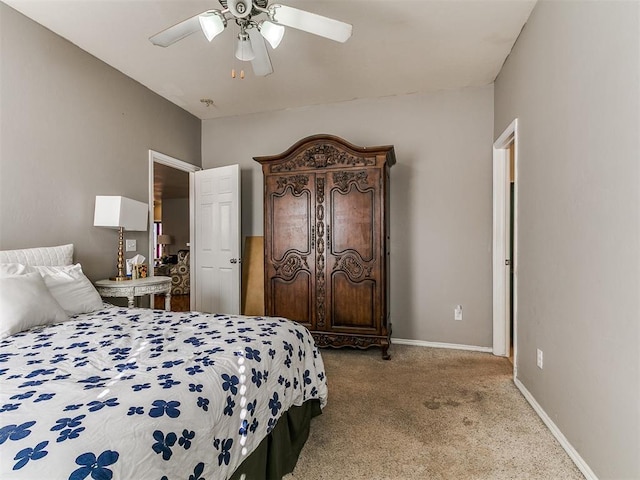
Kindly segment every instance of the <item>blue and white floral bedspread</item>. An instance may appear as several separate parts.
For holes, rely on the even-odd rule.
[[[67,322],[10,336],[0,341],[0,479],[49,479],[202,480],[227,479],[271,430],[283,412],[310,399],[319,399],[323,407],[328,396],[323,361],[308,330],[285,319],[212,315],[189,312],[182,313],[114,307],[78,316]]]

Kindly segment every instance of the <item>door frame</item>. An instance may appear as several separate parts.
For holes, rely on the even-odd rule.
[[[510,171],[509,152],[509,145],[514,144],[514,172],[513,227],[514,231],[513,240],[513,256],[511,260],[513,272],[513,289],[511,293],[513,300],[513,332],[514,376],[517,369],[517,292],[518,200],[517,192],[518,166],[518,119],[515,119],[504,131],[493,144],[493,251],[492,255],[493,275],[493,354],[499,356],[509,356],[510,350],[510,337],[511,331],[509,315],[509,270],[506,266],[505,260],[510,257],[510,188],[509,175]]]
[[[154,270],[152,264],[153,259],[152,254],[155,248],[153,231],[154,223],[154,163],[159,163],[189,173],[189,223],[190,225],[189,238],[190,245],[193,243],[194,235],[194,216],[193,173],[202,169],[201,167],[188,163],[170,156],[150,149],[149,152],[149,175],[148,179],[149,189],[148,203],[149,207],[149,261],[148,276],[154,277]],[[191,271],[190,280],[193,289],[193,274]],[[154,304],[153,294],[150,301],[152,309]]]

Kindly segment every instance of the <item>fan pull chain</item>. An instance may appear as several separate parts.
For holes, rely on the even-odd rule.
[[[232,79],[236,79],[237,75],[236,70],[233,66],[236,62],[235,56],[235,52],[233,49],[236,43],[232,43],[232,54],[233,62],[231,72],[231,77]],[[241,80],[245,78],[245,73],[243,69],[240,69],[239,75]],[[235,31],[234,34],[235,36]]]

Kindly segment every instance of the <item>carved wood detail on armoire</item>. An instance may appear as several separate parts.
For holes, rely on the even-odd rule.
[[[264,178],[264,221],[265,315],[289,318],[303,324],[311,331],[319,347],[352,347],[364,349],[374,346],[381,346],[383,358],[389,359],[391,327],[389,316],[389,171],[395,160],[394,146],[358,147],[338,137],[324,134],[305,137],[280,155],[254,157],[262,166]]]

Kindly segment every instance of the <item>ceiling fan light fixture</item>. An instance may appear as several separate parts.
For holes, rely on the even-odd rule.
[[[209,43],[225,30],[229,21],[234,21],[240,29],[234,48],[235,57],[242,61],[250,61],[256,76],[266,76],[274,72],[266,42],[275,50],[282,41],[286,26],[343,43],[352,35],[352,25],[313,13],[279,4],[268,5],[269,0],[219,0],[223,10],[215,9],[207,10],[186,19],[150,37],[149,40],[155,45],[166,47],[198,31],[202,31]],[[267,18],[258,21],[257,16],[265,13]],[[235,68],[231,76],[235,78]]]
[[[199,19],[202,31],[209,42],[224,30],[227,24],[226,20],[220,12],[216,10],[211,10],[199,15]]]
[[[258,29],[261,34],[269,43],[273,49],[276,49],[279,45],[284,35],[285,31],[285,27],[266,20],[262,20],[258,25]]]
[[[249,61],[254,60],[255,56],[251,43],[249,36],[246,32],[243,32],[238,35],[238,40],[235,53],[236,58],[242,61]]]

